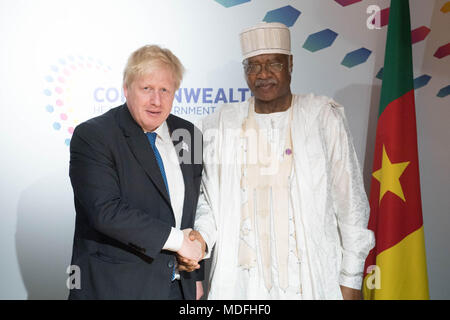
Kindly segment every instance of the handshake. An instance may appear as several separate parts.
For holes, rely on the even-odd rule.
[[[206,244],[203,238],[199,232],[189,228],[182,230],[184,235],[182,246],[178,252],[177,250],[177,255],[178,267],[179,271],[184,271],[191,272],[195,270],[200,268],[199,262],[203,259],[206,249]]]

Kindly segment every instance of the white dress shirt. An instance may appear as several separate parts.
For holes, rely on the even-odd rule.
[[[183,210],[185,187],[183,177],[178,158],[175,148],[171,139],[167,124],[165,122],[154,131],[157,135],[156,141],[155,143],[163,162],[168,186],[171,204],[174,212],[175,218],[176,226],[172,228],[169,236],[163,248],[165,250],[176,252],[181,249],[184,236],[182,231],[180,230]]]

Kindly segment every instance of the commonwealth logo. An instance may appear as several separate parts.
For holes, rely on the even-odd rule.
[[[121,76],[115,74],[110,66],[104,63],[99,59],[95,59],[91,57],[70,55],[66,57],[61,58],[50,66],[47,73],[44,77],[45,86],[42,92],[46,98],[45,112],[49,115],[51,129],[62,137],[64,143],[69,146],[72,135],[75,127],[88,119],[101,114],[113,107],[125,102],[120,82]]]

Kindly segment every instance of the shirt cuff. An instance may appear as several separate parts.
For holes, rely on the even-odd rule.
[[[339,279],[339,284],[342,286],[348,287],[354,289],[361,290],[362,288],[363,275],[356,275],[352,276],[341,273]]]
[[[184,238],[184,233],[180,230],[172,227],[171,231],[167,240],[163,247],[163,250],[167,250],[171,251],[176,252],[180,250],[182,246]]]

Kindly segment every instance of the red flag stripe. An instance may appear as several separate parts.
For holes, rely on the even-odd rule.
[[[386,193],[380,203],[380,183],[373,178],[370,195],[371,215],[369,222],[369,228],[381,234],[376,234],[377,244],[376,248],[377,254],[391,247],[399,242],[410,233],[418,229],[423,225],[420,192],[420,187],[417,144],[414,91],[411,91],[389,104],[379,118],[378,123],[373,172],[381,168],[384,145],[390,159],[393,163],[410,162],[408,166],[400,178],[400,182],[404,193],[406,202],[391,192]]]

